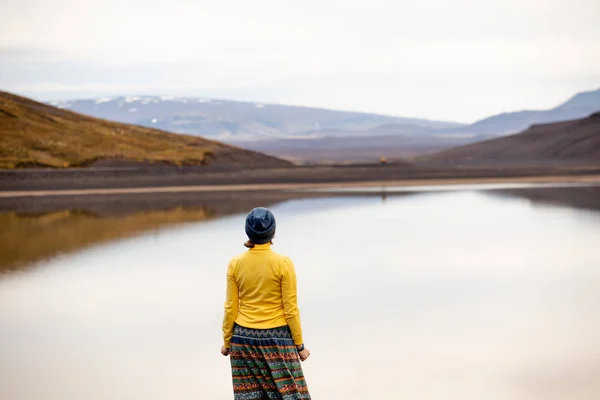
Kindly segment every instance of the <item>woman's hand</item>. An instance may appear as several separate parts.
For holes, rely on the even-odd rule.
[[[310,356],[310,351],[306,348],[302,349],[304,350],[298,351],[298,352],[300,360],[301,361],[303,362],[304,361]]]
[[[221,350],[221,354],[224,356],[228,356],[230,352],[230,349],[225,347],[226,346],[222,346]]]

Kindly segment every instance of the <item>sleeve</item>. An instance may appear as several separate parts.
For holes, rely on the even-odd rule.
[[[227,282],[226,299],[224,305],[224,315],[222,328],[223,332],[224,344],[225,348],[230,348],[230,342],[233,335],[234,324],[238,314],[239,306],[239,290],[233,274],[234,261],[231,261],[228,267],[227,274]]]
[[[287,259],[282,272],[281,285],[282,298],[285,318],[291,331],[293,340],[296,345],[299,345],[303,343],[301,322],[300,319],[300,314],[297,302],[297,287],[295,270],[292,261]]]

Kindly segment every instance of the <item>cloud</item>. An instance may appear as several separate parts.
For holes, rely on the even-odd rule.
[[[40,96],[91,95],[113,91],[143,90],[149,94],[162,92],[228,95],[243,98],[265,95],[251,100],[287,102],[437,118],[472,120],[498,111],[522,108],[542,108],[561,101],[576,91],[598,86],[600,58],[600,28],[596,20],[600,12],[598,0],[546,0],[542,8],[537,0],[507,0],[491,4],[477,0],[378,0],[364,1],[308,0],[298,3],[269,0],[243,1],[173,0],[88,1],[84,0],[5,0],[0,7],[5,23],[0,26],[0,87]]]

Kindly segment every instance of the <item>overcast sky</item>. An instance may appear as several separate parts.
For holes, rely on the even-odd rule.
[[[600,0],[342,0],[304,0],[300,1],[270,0],[235,1],[227,0],[0,0],[0,88],[43,100],[134,94],[191,95],[313,106],[467,122],[504,111],[553,107],[578,91],[600,88]]]

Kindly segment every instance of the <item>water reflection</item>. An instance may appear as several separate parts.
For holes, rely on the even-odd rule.
[[[529,200],[533,204],[538,205],[542,204],[551,205],[559,205],[573,208],[600,211],[600,186],[584,186],[580,187],[575,187],[568,189],[556,187],[542,188],[532,188],[514,189],[496,190],[491,193],[512,197],[524,198]]]
[[[0,211],[0,272],[20,269],[35,262],[91,246],[155,231],[179,224],[197,222],[221,216],[244,212],[255,206],[270,204],[294,197],[294,194],[278,193],[252,193],[192,194],[188,193],[172,194],[168,193],[130,196],[85,196],[50,198],[21,198],[0,200]]]
[[[279,221],[275,249],[291,256],[296,264],[306,341],[314,355],[304,366],[313,397],[329,399],[374,399],[403,397],[421,399],[597,399],[600,358],[600,247],[600,214],[563,207],[537,207],[526,198],[476,192],[452,192],[405,196],[330,198],[292,200],[273,206]],[[243,249],[243,215],[238,214],[128,239],[54,259],[22,273],[4,276],[0,281],[0,398],[77,400],[136,399],[231,399],[228,361],[219,354],[225,267],[230,256]]]
[[[203,207],[185,209],[179,208],[162,211],[154,211],[130,214],[125,216],[99,215],[83,210],[65,210],[39,214],[35,213],[8,213],[0,214],[0,271],[10,269],[18,269],[31,263],[83,248],[90,245],[121,239],[170,225],[204,220],[211,217],[215,212]]]

